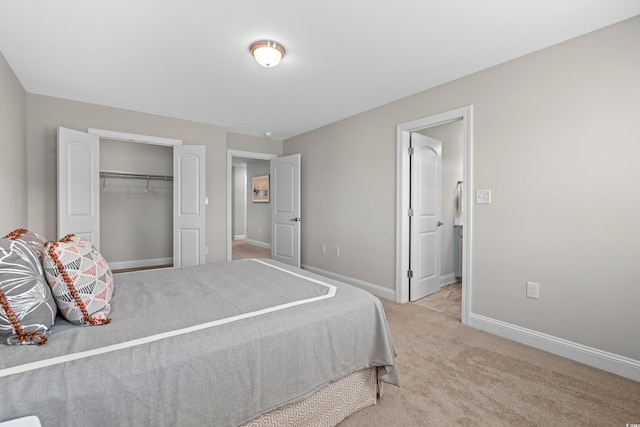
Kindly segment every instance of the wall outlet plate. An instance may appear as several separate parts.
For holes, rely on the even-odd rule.
[[[530,298],[537,299],[539,299],[539,284],[537,283],[527,281],[526,284],[526,296]]]
[[[476,204],[490,204],[491,202],[491,190],[476,190]]]

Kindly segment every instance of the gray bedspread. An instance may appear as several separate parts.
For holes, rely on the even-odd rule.
[[[302,399],[332,381],[363,368],[378,366],[380,380],[396,384],[395,351],[380,301],[363,290],[270,260],[245,260],[188,267],[116,274],[110,325],[79,328],[58,317],[46,346],[0,346],[0,421],[28,415],[39,415],[43,427],[78,426],[235,426],[261,413]]]

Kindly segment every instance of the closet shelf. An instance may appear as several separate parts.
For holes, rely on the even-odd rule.
[[[114,171],[108,171],[104,170],[99,173],[101,178],[124,178],[133,179],[156,180],[173,181],[173,176],[167,175],[145,174],[128,172]]]

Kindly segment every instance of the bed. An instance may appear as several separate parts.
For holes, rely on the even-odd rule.
[[[88,426],[99,425],[142,426],[335,425],[355,410],[374,403],[380,392],[381,381],[398,385],[394,347],[380,300],[361,289],[270,260],[254,259],[194,266],[116,274],[109,324],[100,326],[74,326],[59,316],[44,346],[23,345],[1,346],[0,371],[0,421],[32,415],[38,416],[43,426]]]

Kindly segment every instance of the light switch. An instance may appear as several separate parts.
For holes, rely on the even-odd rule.
[[[476,190],[476,204],[490,204],[491,202],[491,190]]]

